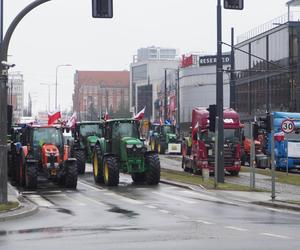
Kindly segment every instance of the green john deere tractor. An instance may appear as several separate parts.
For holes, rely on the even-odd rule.
[[[178,136],[176,133],[176,129],[174,125],[164,124],[165,125],[160,125],[156,127],[155,131],[152,135],[152,138],[150,138],[150,142],[151,148],[152,150],[156,150],[159,154],[171,153],[180,154],[181,152],[181,141],[180,141]]]
[[[133,182],[145,182],[150,185],[157,185],[160,180],[160,163],[158,155],[153,151],[147,151],[144,141],[140,139],[139,128],[139,122],[133,119],[112,119],[103,123],[103,127],[104,137],[99,139],[95,144],[93,158],[93,170],[94,178],[96,183],[103,183],[109,186],[117,186],[119,182],[119,173],[121,172],[131,174]]]
[[[98,121],[91,121],[87,122],[77,122],[75,126],[75,130],[73,132],[74,142],[73,140],[72,147],[72,156],[77,159],[77,163],[78,173],[80,174],[84,174],[85,172],[85,163],[87,162],[91,162],[92,156],[94,149],[95,144],[102,136],[102,122]]]

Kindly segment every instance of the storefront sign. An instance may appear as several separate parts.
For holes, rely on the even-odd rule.
[[[182,55],[181,64],[181,68],[183,68],[191,66],[196,64],[197,63],[196,59],[197,59],[195,55],[192,55],[188,56]]]
[[[216,65],[217,61],[217,56],[203,56],[199,57],[199,66]],[[230,55],[223,55],[222,58],[223,64],[229,64],[231,63],[231,59]]]

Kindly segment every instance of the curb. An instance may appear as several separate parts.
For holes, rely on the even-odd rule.
[[[33,215],[37,213],[39,209],[38,206],[34,205],[29,209],[23,209],[24,207],[25,206],[21,205],[20,204],[19,209],[18,209],[11,211],[14,213],[6,215],[2,217],[0,215],[0,222],[22,218]],[[17,211],[19,210],[24,210],[22,211]],[[6,213],[10,213],[10,210],[9,212]]]
[[[295,205],[291,204],[287,204],[282,201],[253,201],[255,202],[250,202],[253,204],[265,206],[269,207],[285,209],[296,211],[300,211],[300,206]]]
[[[162,183],[174,186],[183,188],[191,190],[195,190],[194,188],[187,184],[180,183],[164,179],[162,179],[161,178],[160,183]]]

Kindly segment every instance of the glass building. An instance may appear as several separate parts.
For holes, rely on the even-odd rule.
[[[235,83],[236,110],[240,113],[242,120],[251,120],[255,116],[261,116],[265,115],[267,111],[281,111],[300,112],[300,64],[298,61],[300,57],[300,22],[287,21],[280,23],[272,23],[272,28],[260,33],[253,31],[247,33],[245,37],[239,37],[243,39],[236,45],[235,56],[236,79]]]

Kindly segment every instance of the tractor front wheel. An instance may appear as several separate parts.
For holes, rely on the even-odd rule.
[[[148,168],[148,170],[146,174],[146,181],[148,185],[156,185],[159,183],[160,179],[160,163],[159,158],[157,154],[150,154],[152,155],[147,155],[145,160]]]
[[[65,187],[67,188],[76,189],[77,186],[78,172],[75,160],[74,162],[67,163],[65,167],[66,167],[65,182]]]
[[[102,183],[104,182],[103,175],[103,170],[100,164],[101,162],[102,157],[101,153],[101,149],[100,149],[99,145],[96,145],[94,149],[94,152],[92,158],[93,169],[93,173],[94,179],[96,183]]]
[[[78,174],[84,174],[85,172],[85,166],[86,158],[84,150],[75,150],[74,152],[74,156],[77,160],[77,164]]]
[[[26,163],[25,170],[25,187],[26,189],[33,190],[37,188],[38,170],[37,164],[35,163]]]
[[[103,168],[104,184],[108,186],[117,186],[119,182],[119,170],[117,161],[115,157],[110,156],[103,158]]]

